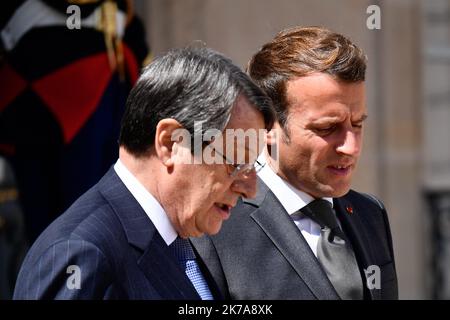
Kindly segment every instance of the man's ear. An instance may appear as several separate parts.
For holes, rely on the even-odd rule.
[[[155,138],[155,142],[154,144],[156,153],[161,162],[167,167],[173,166],[174,162],[174,147],[176,147],[175,143],[177,142],[175,131],[183,127],[179,122],[174,119],[167,118],[159,121],[156,128]]]

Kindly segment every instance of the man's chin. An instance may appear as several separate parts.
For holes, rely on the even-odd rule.
[[[341,197],[345,195],[349,192],[350,188],[351,187],[347,185],[343,186],[341,186],[321,185],[320,190],[320,191],[316,193],[317,194],[313,196],[316,198],[322,198],[326,197],[333,198],[337,198]]]
[[[205,228],[204,233],[211,236],[215,235],[220,232],[221,229],[223,224],[223,220],[219,220],[221,221],[216,221],[212,224],[211,224]]]
[[[212,236],[218,234],[222,226],[222,223],[220,223],[220,225],[216,227],[212,228],[211,227],[208,231],[204,232],[208,235]]]
[[[349,192],[350,188],[350,186],[346,186],[344,187],[343,187],[332,189],[331,193],[330,191],[330,196],[327,197],[338,198],[344,196]]]

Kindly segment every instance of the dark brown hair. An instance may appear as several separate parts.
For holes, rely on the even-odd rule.
[[[365,80],[365,74],[367,58],[362,50],[345,37],[322,27],[294,27],[280,32],[273,40],[263,46],[252,58],[248,64],[247,70],[252,79],[270,96],[274,104],[280,126],[286,131],[287,110],[286,89],[286,82],[294,78],[306,76],[315,72],[327,73],[338,80],[348,82],[357,82]]]

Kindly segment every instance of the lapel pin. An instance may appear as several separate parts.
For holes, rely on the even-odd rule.
[[[346,209],[347,213],[351,215],[352,213],[353,215],[353,208],[350,206],[346,206]]]

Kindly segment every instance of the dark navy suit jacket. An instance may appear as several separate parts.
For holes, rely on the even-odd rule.
[[[41,234],[28,253],[18,277],[14,294],[14,299],[196,299],[200,298],[174,256],[144,211],[125,186],[112,168],[99,182],[82,196],[62,215],[57,219]],[[214,296],[220,298],[216,285],[200,259],[199,264]]]
[[[230,219],[224,223],[220,232],[212,237],[207,236],[191,240],[214,277],[224,297],[234,299],[339,299],[335,290],[306,241],[292,219],[275,196],[258,177],[258,192],[255,199],[244,199],[233,209]],[[346,196],[333,199],[334,208],[344,230],[354,249],[362,277],[366,278],[364,269],[368,270],[370,286],[365,286],[364,299],[398,299],[397,281],[391,235],[387,216],[384,206],[377,199],[370,196],[351,191]],[[380,268],[378,272],[370,266],[376,266]]]

